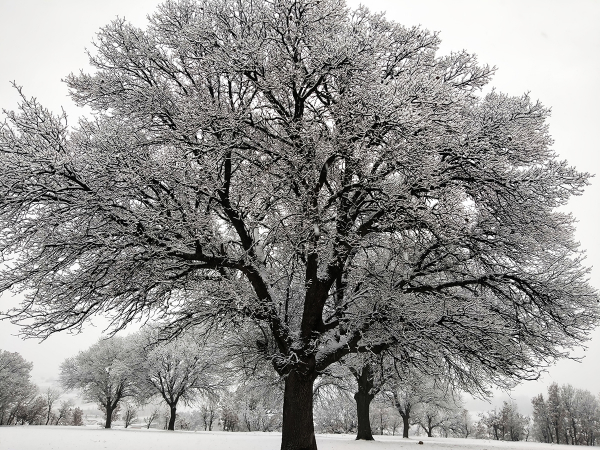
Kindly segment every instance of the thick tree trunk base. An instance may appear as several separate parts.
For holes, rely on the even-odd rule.
[[[317,450],[314,428],[313,415],[313,383],[315,378],[311,376],[305,377],[293,371],[285,378],[285,386],[283,412],[282,437],[281,450]]]
[[[106,406],[106,414],[105,429],[110,429],[111,427],[112,419],[113,409],[110,404]]]
[[[409,420],[409,416],[403,416],[403,438],[408,438],[409,436],[409,431],[410,425]]]
[[[176,407],[172,406],[170,408],[170,417],[168,425],[168,430],[173,431],[175,430],[176,412]]]
[[[374,397],[372,393],[373,385],[373,379],[372,370],[370,364],[365,363],[360,371],[353,372],[358,384],[358,390],[354,396],[357,407],[357,435],[356,440],[374,440],[370,422],[370,404]]]
[[[357,435],[356,440],[374,440],[371,429],[369,411],[371,400],[374,399],[372,395],[359,390],[354,396],[357,407]]]

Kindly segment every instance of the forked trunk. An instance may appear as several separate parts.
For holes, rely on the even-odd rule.
[[[175,429],[176,411],[176,405],[170,405],[170,417],[168,425],[168,430],[173,430]]]
[[[304,376],[292,370],[287,376],[285,380],[281,450],[317,450],[314,430],[313,413],[313,388],[314,376]]]

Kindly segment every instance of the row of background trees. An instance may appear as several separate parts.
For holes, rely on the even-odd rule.
[[[59,402],[62,392],[58,389],[51,387],[41,390],[32,382],[30,373],[33,365],[25,360],[19,353],[0,350],[0,425],[22,424],[49,425],[83,425],[83,412],[81,408],[74,406],[74,401],[67,399]]]
[[[222,338],[217,346],[203,333],[186,332],[169,341],[162,341],[157,328],[147,327],[132,335],[101,340],[88,349],[64,361],[61,367],[60,382],[64,390],[77,390],[85,401],[96,403],[104,416],[104,426],[110,428],[119,417],[125,427],[135,424],[149,428],[211,430],[218,428],[228,431],[278,431],[282,425],[283,384],[273,371],[266,370],[259,364],[261,341],[252,342],[251,335],[238,332]],[[320,433],[361,433],[361,384],[368,384],[369,402],[365,424],[372,440],[372,434],[408,435],[410,428],[413,433],[434,436],[491,439],[516,441],[523,440],[580,445],[595,445],[600,431],[600,400],[589,392],[569,385],[550,384],[546,398],[542,393],[532,399],[533,413],[531,417],[521,414],[514,402],[504,402],[502,408],[482,413],[476,417],[463,407],[460,394],[441,378],[416,372],[400,373],[382,356],[367,361],[349,359],[319,379],[315,386],[315,428]],[[29,380],[32,366],[17,353],[0,351],[0,424],[65,425],[84,425],[83,412],[72,399],[60,400],[63,391],[52,387],[41,390]],[[187,407],[185,411],[177,411],[182,405]]]

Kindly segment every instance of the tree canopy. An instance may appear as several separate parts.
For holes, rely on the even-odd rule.
[[[21,408],[34,399],[37,393],[37,388],[30,380],[33,364],[26,361],[18,352],[11,352],[0,349],[0,425],[12,424],[19,414]]]
[[[397,346],[401,358],[424,367],[437,360],[458,377],[497,381],[535,377],[539,369],[583,341],[598,320],[597,296],[588,283],[581,252],[573,238],[573,218],[558,209],[586,186],[589,177],[556,158],[545,121],[550,110],[526,96],[513,97],[494,91],[479,95],[494,72],[464,51],[437,57],[438,35],[418,27],[407,28],[363,8],[349,10],[342,0],[197,0],[168,1],[161,5],[142,30],[119,18],[99,31],[89,58],[94,71],[67,76],[72,99],[93,112],[73,126],[24,95],[19,112],[9,112],[0,132],[0,252],[6,262],[0,273],[0,292],[11,288],[25,293],[24,303],[10,314],[28,335],[43,337],[60,330],[78,328],[93,314],[109,314],[116,330],[141,315],[158,314],[179,329],[223,317],[249,319],[265,328],[274,345],[269,358],[286,381],[282,448],[315,448],[312,426],[312,382],[326,367],[348,354]]]

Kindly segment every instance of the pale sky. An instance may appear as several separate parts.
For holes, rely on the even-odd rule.
[[[600,125],[600,0],[370,0],[362,3],[374,10],[387,12],[387,16],[405,25],[418,25],[441,34],[443,53],[464,49],[479,56],[479,61],[499,68],[490,84],[506,94],[517,95],[530,92],[531,97],[552,108],[550,131],[555,141],[554,147],[560,156],[579,169],[597,175],[584,195],[572,200],[568,208],[578,220],[576,237],[587,252],[587,266],[596,266],[591,275],[591,285],[600,289],[600,241],[597,237],[600,200],[600,150],[597,137]],[[15,109],[18,98],[8,82],[13,80],[22,85],[27,96],[34,96],[49,109],[57,111],[63,106],[74,124],[79,113],[67,96],[67,88],[61,81],[68,73],[89,70],[84,48],[91,48],[91,42],[99,28],[117,16],[124,17],[139,26],[144,27],[145,17],[161,2],[154,0],[0,0],[0,108]],[[0,349],[19,352],[34,364],[33,377],[36,383],[45,386],[57,379],[59,363],[89,346],[101,335],[103,320],[98,318],[96,327],[88,327],[83,334],[54,336],[43,342],[24,341],[14,336],[19,329],[5,322],[0,322]],[[593,333],[587,351],[576,351],[575,356],[586,356],[581,363],[565,360],[550,368],[539,381],[523,383],[511,393],[523,412],[530,413],[530,397],[545,391],[550,382],[567,383],[589,390],[596,394],[600,392],[600,329]],[[488,410],[490,405],[470,400],[467,405],[472,410]],[[0,310],[5,310],[17,301],[6,296],[0,300]],[[508,396],[499,393],[492,404],[499,405]],[[352,0],[349,5],[355,7],[361,2]]]

